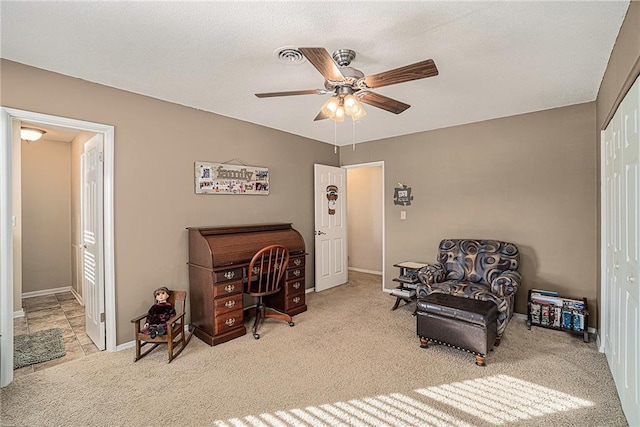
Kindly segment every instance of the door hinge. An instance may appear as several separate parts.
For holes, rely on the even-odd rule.
[[[98,155],[98,160],[101,162],[103,162],[103,152],[99,152]]]
[[[106,321],[105,313],[101,313],[100,316],[100,322],[103,323]]]

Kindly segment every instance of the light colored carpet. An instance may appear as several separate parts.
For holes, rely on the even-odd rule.
[[[60,328],[52,328],[28,334],[18,335],[14,337],[14,369],[15,369],[43,362],[64,356],[66,352],[61,330]]]
[[[99,353],[22,377],[1,391],[3,426],[238,426],[357,425],[534,426],[626,426],[606,359],[593,342],[584,344],[579,336],[537,327],[528,332],[523,319],[512,318],[501,345],[487,357],[487,367],[476,367],[470,354],[442,346],[420,349],[411,305],[390,311],[395,299],[381,292],[379,277],[362,273],[350,273],[350,283],[330,290],[307,295],[308,311],[296,316],[293,329],[283,322],[269,320],[260,328],[261,340],[254,340],[250,334],[212,348],[194,337],[183,353],[170,364],[166,364],[166,350],[162,347],[134,365],[132,349],[114,353]]]

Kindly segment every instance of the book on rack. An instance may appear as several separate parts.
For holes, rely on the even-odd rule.
[[[416,295],[416,291],[413,289],[406,289],[396,288],[391,291],[391,295],[398,296],[404,298],[410,298]]]

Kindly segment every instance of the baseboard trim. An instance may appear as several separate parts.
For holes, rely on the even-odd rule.
[[[381,271],[377,271],[365,269],[357,268],[353,267],[349,267],[348,269],[349,271],[353,271],[365,273],[378,275],[382,276],[382,272]]]
[[[70,291],[82,307],[83,306],[84,306],[83,300],[82,296],[74,289],[72,287]]]
[[[25,313],[23,309],[21,309],[21,310],[13,312],[13,318],[21,318],[25,317]]]
[[[68,292],[72,292],[72,287],[70,286],[65,286],[67,287],[62,287],[49,289],[45,290],[22,293],[21,297],[24,298],[29,298],[48,295],[52,295],[58,293]]]
[[[116,350],[115,351],[117,352],[131,348],[135,347],[135,339],[134,341],[130,341],[116,346]],[[189,335],[189,325],[185,325],[185,333]]]

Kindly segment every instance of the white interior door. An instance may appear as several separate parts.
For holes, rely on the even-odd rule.
[[[640,368],[640,311],[639,306],[640,246],[639,226],[640,220],[640,164],[639,160],[640,146],[640,81],[636,81],[623,101],[603,135],[604,151],[603,155],[604,169],[603,220],[604,240],[604,257],[603,310],[605,314],[603,321],[605,353],[615,382],[623,409],[630,425],[640,425]]]
[[[346,283],[348,279],[346,201],[347,196],[346,187],[346,170],[341,168],[323,165],[315,164],[314,169],[315,195],[315,272],[315,291],[322,291]]]
[[[82,270],[83,298],[85,305],[86,333],[101,351],[105,349],[106,335],[104,314],[105,306],[104,277],[103,247],[104,243],[103,232],[103,134],[97,134],[84,144],[84,151],[82,155],[82,233],[83,237],[82,252]]]

